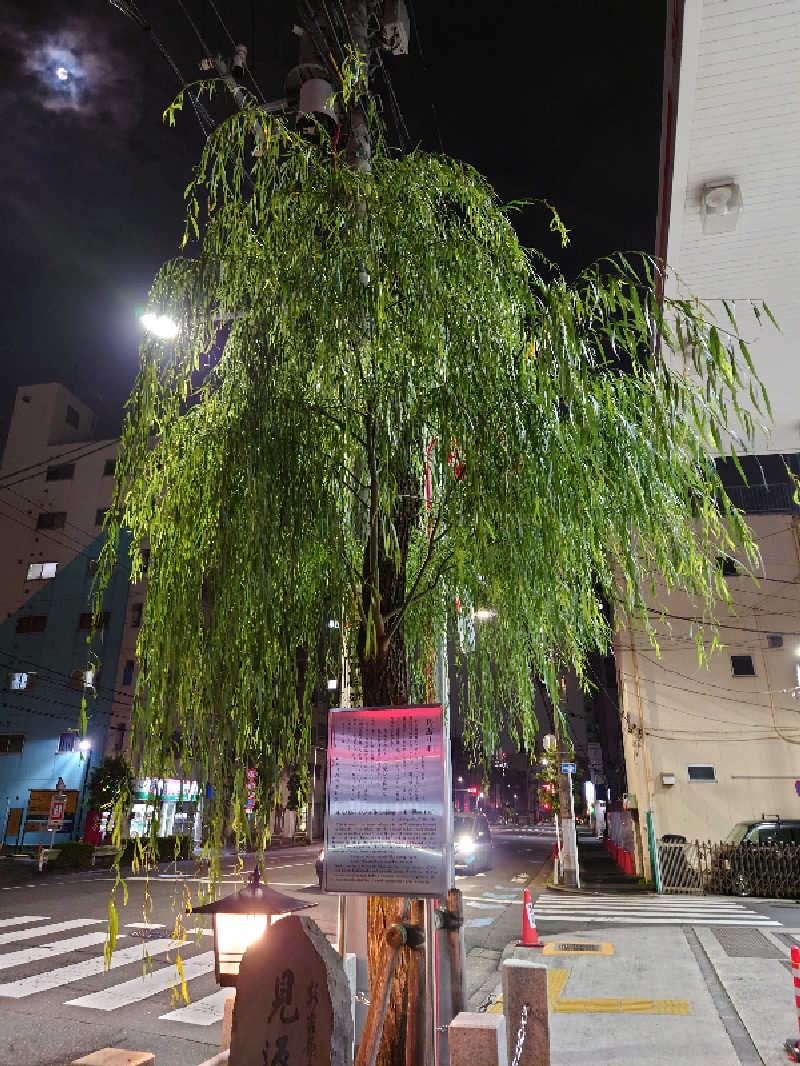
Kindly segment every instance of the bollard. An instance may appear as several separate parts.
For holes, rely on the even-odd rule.
[[[504,1017],[500,1014],[460,1012],[453,1020],[448,1028],[449,1066],[507,1066],[506,1025]]]
[[[791,948],[791,959],[793,982],[794,999],[798,1017],[798,1025],[800,1028],[800,947],[794,944]],[[800,1039],[790,1038],[786,1040],[784,1047],[791,1061],[800,1062]]]
[[[502,966],[503,1001],[508,1052],[519,1066],[550,1066],[550,1050],[547,985],[547,966],[516,959],[507,959]],[[520,1038],[522,1043],[518,1058],[514,1059]],[[523,1007],[528,1007],[523,1031]]]

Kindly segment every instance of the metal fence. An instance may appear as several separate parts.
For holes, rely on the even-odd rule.
[[[734,845],[723,843],[698,841],[682,843],[658,841],[658,851],[662,892],[672,894],[731,895],[800,900],[800,845]]]

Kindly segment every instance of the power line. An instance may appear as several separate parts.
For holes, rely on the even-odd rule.
[[[440,153],[445,153],[437,111],[433,94],[431,90],[431,80],[430,70],[427,64],[424,53],[417,23],[414,4],[411,0],[407,0],[407,7],[414,36],[416,40],[422,66],[428,85],[428,94],[434,126],[434,130]]]
[[[0,478],[0,488],[9,487],[40,476],[44,471],[38,470],[8,484],[7,483],[20,474],[38,467],[45,467],[57,464],[59,460],[69,458],[76,461],[103,449],[119,443],[117,439],[113,438],[99,443],[93,442],[84,442],[66,451],[51,456],[15,470]],[[74,453],[86,448],[86,451],[79,455]]]
[[[54,668],[35,662],[17,654],[0,649],[0,654],[13,665],[23,664],[33,669],[19,672],[32,672],[42,676],[43,682],[52,685],[59,685],[65,687],[71,679],[70,675],[64,674]],[[113,700],[127,701],[128,706],[133,706],[133,697],[129,694],[116,689],[112,685],[97,684],[88,687],[95,689],[98,693],[102,690]],[[99,656],[100,661],[102,666],[102,657]]]
[[[218,19],[233,48],[237,49],[237,44],[229,30],[228,27],[213,0],[207,0]],[[260,98],[262,103],[266,103],[266,98],[245,60],[241,65],[247,74],[257,94]]]

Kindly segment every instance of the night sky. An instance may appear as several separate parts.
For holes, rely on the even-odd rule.
[[[106,0],[0,0],[0,123],[5,147],[0,173],[2,332],[0,342],[0,441],[4,443],[15,387],[50,380],[61,380],[99,413],[103,433],[116,434],[137,367],[140,331],[137,315],[159,263],[175,254],[182,231],[182,193],[203,143],[201,129],[187,106],[175,130],[164,127],[161,114],[178,89],[178,80],[148,34]],[[654,249],[665,10],[663,0],[554,3],[459,0],[415,0],[417,30],[410,55],[386,61],[411,142],[464,159],[484,172],[504,199],[544,197],[555,203],[571,232],[572,244],[562,253],[538,209],[515,218],[522,239],[558,260],[568,275],[614,249]],[[249,66],[268,100],[283,96],[283,78],[296,59],[294,0],[216,0],[216,7],[234,39],[249,45]],[[186,13],[211,51],[230,57],[233,48],[209,0],[141,0],[138,5],[188,82],[196,78],[203,49]],[[401,137],[388,114],[389,137],[398,145]]]

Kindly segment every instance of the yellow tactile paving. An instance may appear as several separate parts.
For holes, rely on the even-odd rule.
[[[562,998],[571,972],[567,969],[549,969],[547,974],[549,1007],[551,1011],[562,1013],[618,1013],[687,1015],[691,1013],[689,1002],[685,1000],[631,998]],[[501,995],[487,1010],[492,1013],[503,1013],[503,1000]]]

